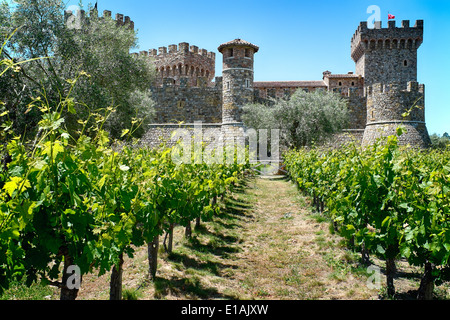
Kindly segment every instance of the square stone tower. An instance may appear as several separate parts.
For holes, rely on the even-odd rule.
[[[388,28],[382,28],[381,21],[376,22],[373,29],[368,28],[367,22],[361,22],[351,41],[351,55],[356,64],[356,73],[364,77],[364,93],[367,99],[367,121],[362,143],[363,147],[374,143],[378,138],[395,135],[398,127],[403,126],[407,131],[397,139],[400,145],[409,145],[414,147],[425,148],[431,144],[425,121],[425,86],[417,83],[417,52],[423,41],[423,35],[424,27],[423,20],[418,20],[413,28],[408,20],[403,20],[400,28],[396,27],[395,21],[388,21]]]
[[[373,29],[368,28],[367,22],[361,22],[351,41],[351,55],[356,64],[356,74],[364,76],[365,86],[369,86],[378,83],[382,83],[386,84],[394,82],[405,83],[412,81],[417,81],[417,51],[423,41],[423,20],[418,20],[414,27],[410,27],[410,20],[403,20],[400,28],[396,27],[396,21],[388,21],[388,28],[382,28],[382,21],[376,21]]]

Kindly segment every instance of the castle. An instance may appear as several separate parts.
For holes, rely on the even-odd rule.
[[[149,86],[157,106],[155,123],[150,125],[142,140],[146,145],[157,146],[162,140],[170,142],[174,130],[182,128],[194,133],[195,124],[200,122],[205,137],[211,141],[227,141],[245,138],[246,129],[241,119],[241,110],[246,103],[263,102],[270,98],[287,98],[297,90],[313,91],[322,90],[337,92],[347,99],[350,115],[350,126],[341,134],[336,136],[336,143],[339,144],[354,138],[364,146],[370,145],[379,137],[395,134],[398,125],[402,124],[408,132],[399,137],[400,144],[426,148],[431,144],[425,121],[425,87],[417,82],[417,52],[423,41],[423,20],[418,20],[411,28],[409,20],[404,20],[398,28],[395,21],[388,21],[388,28],[383,28],[381,21],[376,21],[374,28],[369,28],[366,22],[361,22],[351,40],[351,57],[355,63],[355,71],[344,74],[334,74],[329,71],[323,72],[322,81],[270,81],[260,82],[254,81],[254,58],[261,48],[240,38],[221,44],[217,50],[222,55],[223,69],[221,76],[215,76],[215,65],[216,53],[185,42],[140,52],[134,54],[147,56],[154,62],[157,72],[157,79]],[[129,18],[119,14],[116,18],[118,25],[128,25],[134,28],[134,24]],[[103,16],[111,16],[110,11],[105,11]]]

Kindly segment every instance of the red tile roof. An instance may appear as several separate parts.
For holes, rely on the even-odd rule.
[[[254,87],[257,88],[290,88],[294,87],[298,88],[305,87],[327,87],[324,81],[263,81],[259,82],[254,82]]]
[[[225,47],[232,46],[247,46],[251,47],[255,50],[255,54],[257,51],[258,53],[259,47],[251,43],[241,39],[236,39],[223,44],[222,44],[218,47],[218,51],[222,53],[222,51]]]
[[[356,74],[328,74],[330,75],[325,75],[325,77],[334,78],[354,78],[356,79],[361,77],[360,75]]]

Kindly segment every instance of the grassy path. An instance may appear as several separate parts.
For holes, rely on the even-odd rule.
[[[379,293],[366,287],[366,277],[354,270],[357,258],[342,248],[338,237],[330,234],[327,223],[323,223],[313,216],[306,201],[298,192],[293,184],[283,179],[257,179],[251,180],[226,200],[226,210],[223,215],[210,222],[203,222],[201,228],[194,231],[192,239],[188,241],[183,238],[184,231],[181,227],[175,228],[174,241],[174,251],[170,256],[161,249],[157,278],[154,284],[146,280],[147,271],[146,248],[138,249],[135,259],[125,261],[123,280],[125,297],[144,299],[296,299],[373,299]],[[108,299],[108,274],[100,278],[90,276],[85,278],[78,299]]]

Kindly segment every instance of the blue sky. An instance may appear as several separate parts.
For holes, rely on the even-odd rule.
[[[387,18],[388,12],[396,16],[397,26],[404,20],[410,20],[412,26],[417,19],[424,19],[424,42],[419,50],[418,81],[426,85],[426,119],[429,132],[441,134],[450,131],[450,85],[447,77],[450,73],[450,0],[398,0],[394,1],[382,0],[352,0],[330,1],[279,0],[275,1],[261,0],[176,0],[172,1],[116,0],[98,0],[99,11],[111,10],[113,14],[120,13],[131,17],[138,31],[139,47],[136,51],[185,42],[216,52],[216,77],[222,74],[221,56],[217,51],[218,45],[236,38],[242,38],[259,46],[260,50],[255,57],[255,81],[308,80],[322,80],[322,71],[329,70],[334,73],[345,73],[356,70],[350,55],[350,40],[360,22],[365,21],[372,15],[366,12],[369,5],[376,5],[380,8],[383,26],[387,26]],[[69,0],[67,6],[78,5],[79,0]],[[84,7],[96,1],[83,0]]]

